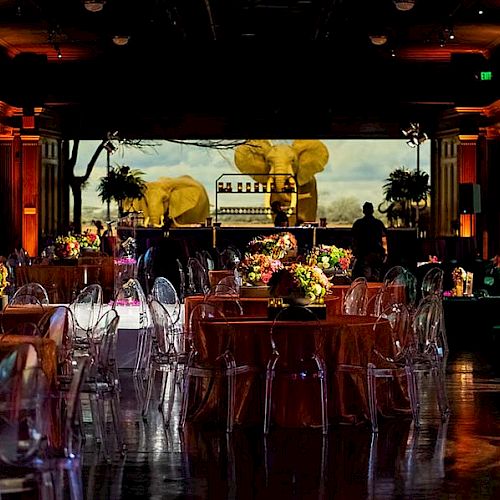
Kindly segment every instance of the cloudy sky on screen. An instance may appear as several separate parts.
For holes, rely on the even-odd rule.
[[[399,167],[416,169],[416,149],[409,147],[404,139],[399,140],[323,140],[330,153],[329,161],[323,172],[317,174],[319,204],[327,204],[336,199],[347,197],[356,197],[361,204],[367,200],[377,204],[383,199],[382,187],[390,172]],[[212,205],[215,205],[215,181],[221,174],[238,173],[234,163],[232,150],[220,151],[164,141],[153,141],[159,145],[143,150],[122,147],[111,156],[111,166],[124,165],[143,171],[145,180],[150,181],[162,177],[177,177],[183,175],[189,175],[201,182],[206,188]],[[102,205],[96,190],[100,178],[106,175],[106,155],[104,151],[99,158],[90,180],[83,194],[84,207],[98,207]],[[81,141],[76,173],[81,176],[99,141]],[[420,169],[429,173],[430,163],[430,141],[426,141],[420,148]],[[248,195],[245,204],[257,206],[263,202],[263,194]],[[235,178],[223,177],[223,181],[232,181],[234,187],[236,181],[246,182],[247,178]],[[273,142],[292,142],[285,140]]]

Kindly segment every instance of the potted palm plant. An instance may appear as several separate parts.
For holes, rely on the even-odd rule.
[[[145,174],[139,170],[133,170],[126,166],[117,166],[110,170],[108,175],[101,178],[97,190],[101,199],[105,202],[113,201],[117,202],[120,217],[124,216],[124,209],[123,204],[126,199],[139,199],[143,198],[146,188],[146,184],[142,177]]]
[[[379,211],[386,214],[391,226],[399,219],[403,221],[403,226],[408,227],[415,225],[415,209],[418,204],[419,211],[427,206],[427,199],[430,192],[429,179],[429,175],[425,172],[418,170],[409,170],[404,167],[399,167],[390,173],[383,186],[384,200],[378,207]]]

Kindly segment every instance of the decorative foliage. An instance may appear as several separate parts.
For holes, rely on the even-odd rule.
[[[126,166],[118,166],[110,170],[109,175],[101,178],[97,190],[103,202],[107,202],[113,200],[118,203],[120,214],[123,213],[123,201],[126,199],[140,199],[144,196],[144,192],[146,188],[146,183],[142,178],[144,172],[137,170],[133,170]]]
[[[326,245],[322,244],[312,248],[307,257],[307,265],[316,266],[324,271],[333,270],[339,270],[344,271],[348,269],[351,263],[352,257],[352,253],[350,249],[345,249],[332,245]]]
[[[4,294],[3,293],[6,287],[10,284],[7,280],[8,274],[8,270],[6,266],[2,263],[0,263],[0,296]]]
[[[281,259],[285,257],[289,254],[297,251],[297,241],[294,235],[288,232],[281,232],[283,233],[278,233],[267,236],[262,235],[256,237],[249,242],[247,249],[247,253],[252,254],[261,254],[269,256],[275,259]]]
[[[242,279],[242,283],[245,285],[267,284],[274,273],[283,267],[280,261],[264,254],[246,254],[245,258],[239,263],[238,270]]]
[[[55,241],[54,249],[54,253],[57,259],[78,259],[80,252],[80,245],[76,237],[72,235],[66,236],[58,236]]]
[[[331,288],[331,283],[319,267],[299,263],[295,263],[274,273],[269,282],[270,294],[275,297],[301,297],[309,300],[315,303],[322,303],[325,296]]]
[[[379,207],[379,212],[386,213],[391,226],[397,218],[403,220],[405,226],[410,226],[413,217],[412,212],[412,204],[418,204],[421,209],[427,207],[427,198],[430,191],[429,180],[429,176],[426,172],[414,170],[408,170],[404,167],[400,167],[391,172],[383,186],[383,190],[385,201]],[[385,202],[386,208],[381,207]],[[419,205],[423,202],[422,206]]]

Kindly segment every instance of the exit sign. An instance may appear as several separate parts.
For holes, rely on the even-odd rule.
[[[490,71],[481,71],[480,74],[480,80],[483,81],[491,81],[492,79],[492,72]]]

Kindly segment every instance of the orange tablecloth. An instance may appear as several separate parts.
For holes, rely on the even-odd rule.
[[[376,336],[373,330],[374,318],[362,316],[337,316],[322,323],[325,340],[321,353],[326,363],[328,374],[328,401],[329,417],[332,422],[348,422],[353,423],[369,419],[366,386],[366,372],[362,371],[357,375],[336,372],[338,364],[350,364],[366,367],[375,346],[383,352],[390,351],[392,344],[390,329],[388,322],[377,329]],[[271,353],[269,334],[272,325],[271,321],[231,318],[230,322],[235,332],[235,353],[239,364],[247,364],[259,367],[259,374],[246,374],[237,376],[235,419],[237,424],[263,422],[265,367]],[[281,426],[319,426],[321,421],[320,414],[319,385],[316,380],[306,384],[289,380],[281,381],[277,379],[273,398],[274,418]],[[190,404],[192,419],[212,420],[216,409],[220,412],[220,402],[225,392],[224,384],[202,385]],[[220,323],[211,321],[202,324],[202,331],[197,333],[197,343],[202,346],[208,344],[216,338],[214,329],[220,328]],[[408,408],[408,400],[397,383],[395,393],[398,407]],[[302,330],[310,325],[306,322],[288,322],[290,330],[290,343],[293,342],[294,331]],[[379,384],[379,401],[385,401],[383,390],[389,387]],[[389,411],[395,401],[390,401],[383,411]]]
[[[240,297],[239,300],[243,309],[243,315],[249,317],[256,317],[263,318],[267,317],[268,311],[268,298]],[[339,315],[341,310],[341,302],[338,296],[330,295],[326,297],[325,302],[327,309],[327,319],[331,319],[335,316]],[[189,296],[184,298],[185,324],[187,325],[190,314],[193,308],[204,300],[204,296],[199,295]],[[226,299],[221,295],[221,303],[225,300],[235,300],[233,299]]]
[[[10,306],[0,313],[0,323],[2,326],[4,332],[8,332],[8,330],[13,328],[20,323],[32,323],[37,324],[47,312],[52,312],[55,310],[55,306],[49,305],[43,305],[43,307],[26,305],[18,306]]]

